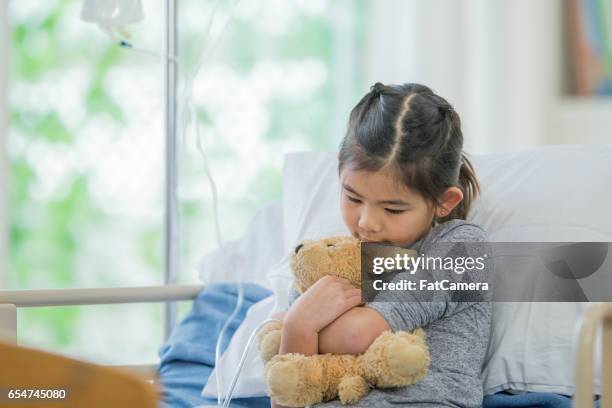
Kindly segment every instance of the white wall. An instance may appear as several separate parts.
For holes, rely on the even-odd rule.
[[[8,238],[7,207],[7,176],[8,162],[6,152],[6,137],[8,128],[7,119],[7,94],[8,38],[9,32],[7,11],[8,5],[8,1],[0,1],[0,288],[6,287],[8,247]]]
[[[546,143],[581,142],[576,134],[575,139],[555,137],[557,127],[551,119],[559,114],[560,84],[562,0],[374,0],[371,4],[367,65],[369,82],[421,82],[429,86],[453,103],[463,118],[466,150],[472,153],[514,151]]]

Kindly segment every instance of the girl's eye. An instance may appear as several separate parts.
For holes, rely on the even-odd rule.
[[[401,213],[405,212],[405,210],[393,209],[385,208],[385,211],[391,214],[401,214]]]
[[[354,197],[347,195],[345,196],[349,199],[348,200],[354,203],[361,203],[361,200],[358,199]]]

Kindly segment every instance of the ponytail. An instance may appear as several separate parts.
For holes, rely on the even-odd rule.
[[[453,219],[461,219],[465,220],[467,218],[470,208],[480,191],[480,187],[476,177],[474,168],[467,156],[463,151],[461,154],[461,163],[459,173],[459,187],[463,193],[463,199],[453,210],[450,214],[445,217],[439,219],[439,222],[444,222]]]

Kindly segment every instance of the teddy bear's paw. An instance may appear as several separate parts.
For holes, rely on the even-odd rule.
[[[322,370],[311,357],[306,357],[300,354],[275,355],[266,366],[266,381],[268,385],[269,395],[276,402],[282,405],[293,407],[301,407],[308,405],[315,404],[322,401],[323,396],[321,380],[322,380]]]
[[[389,330],[381,334],[370,346],[362,358],[364,373],[367,381],[375,386],[384,388],[410,385],[415,383],[424,377],[427,372],[429,364],[429,354],[424,335],[403,332],[394,333]]]
[[[429,362],[429,353],[423,336],[418,335],[406,332],[398,332],[393,335],[387,343],[383,354],[390,374],[389,379],[391,384],[395,383],[397,386],[413,384],[423,378],[428,370]]]
[[[340,382],[338,386],[338,393],[340,400],[343,404],[353,404],[360,400],[363,397],[368,394],[369,390],[369,386],[363,377],[359,376],[351,376],[349,377],[344,377]]]
[[[421,340],[424,344],[426,338],[426,334],[425,330],[421,328],[418,328],[409,333],[404,331],[397,332],[403,336],[407,335],[411,335],[415,336]],[[418,342],[419,340],[417,339],[413,339]]]
[[[281,327],[282,327],[280,322],[276,321],[272,321],[268,323],[259,331],[257,338],[258,338],[258,342],[261,348],[262,341],[263,342],[264,342],[270,333],[278,331],[280,331]]]
[[[261,357],[264,362],[268,362],[273,357],[278,354],[280,348],[281,336],[281,330],[273,330],[268,332],[266,336],[260,340],[259,348]]]
[[[271,397],[280,397],[284,400],[291,398],[299,393],[300,387],[300,376],[296,365],[289,361],[275,363],[271,363],[267,370],[267,382]]]

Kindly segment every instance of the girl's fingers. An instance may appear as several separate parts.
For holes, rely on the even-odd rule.
[[[351,292],[351,291],[355,290],[355,286],[349,283],[346,284],[342,286],[343,291],[347,292]]]
[[[341,286],[340,286],[343,291],[346,292],[350,292],[356,290],[360,291],[360,288],[355,288],[355,286],[349,281],[345,279],[339,278],[343,280],[340,281]]]
[[[339,283],[344,287],[349,288],[353,288],[354,286],[354,284],[349,280],[345,278],[336,278]]]
[[[352,304],[356,305],[361,303],[361,298],[362,296],[361,291],[362,290],[354,288],[347,292],[347,295],[346,300],[351,304]]]
[[[349,284],[350,286],[350,282],[348,279],[335,276],[330,276],[330,280],[336,282],[343,284]]]
[[[361,288],[355,288],[353,284],[347,279],[333,276],[327,275],[326,279],[329,285],[330,286],[324,285],[333,290],[339,290],[342,294],[345,299],[352,296],[361,296]]]
[[[345,291],[345,293],[347,296],[348,297],[353,296],[359,294],[361,294],[361,289],[359,288],[351,287]]]
[[[354,307],[358,306],[363,303],[362,300],[361,294],[360,294],[356,296],[352,296],[352,297],[348,299],[349,304],[351,308]]]

